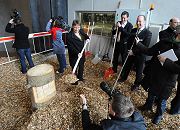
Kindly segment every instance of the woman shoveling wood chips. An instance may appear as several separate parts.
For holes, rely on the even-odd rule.
[[[81,28],[80,30],[80,25],[79,21],[75,20],[74,20],[72,24],[72,28],[67,37],[67,44],[69,56],[69,61],[70,65],[73,70],[72,74],[68,74],[65,78],[65,82],[67,83],[71,83],[73,85],[78,85],[78,81],[82,81],[84,80],[83,77],[84,66],[85,58],[85,54],[84,49],[85,51],[86,46],[89,42],[89,36],[86,34],[84,32]]]

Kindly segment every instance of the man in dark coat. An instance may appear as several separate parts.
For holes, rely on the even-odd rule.
[[[88,35],[83,32],[84,31],[80,29],[80,25],[79,21],[75,20],[74,20],[72,24],[72,30],[68,33],[67,40],[67,44],[69,56],[69,61],[70,65],[72,68],[73,69],[78,58],[79,57],[82,50],[83,49],[85,40],[89,39]],[[79,81],[83,81],[84,80],[83,77],[84,66],[85,58],[85,53],[83,53],[79,62],[78,67],[75,74],[76,74],[76,75],[79,80]],[[73,85],[78,85],[78,80],[75,84],[74,82]]]
[[[177,26],[180,21],[179,18],[174,18],[170,19],[169,23],[169,27],[168,28],[164,30],[159,32],[159,40],[166,40],[170,39],[170,38],[175,36],[176,35],[175,31],[175,27]]]
[[[133,27],[133,25],[128,21],[129,15],[130,14],[126,11],[125,11],[121,13],[121,21],[119,21],[115,24],[117,25],[113,27],[112,34],[114,35],[118,35],[116,37],[116,41],[115,48],[113,58],[113,70],[116,74],[117,70],[118,64],[119,55],[121,55],[122,63],[123,64],[127,56],[127,40],[129,37],[131,30]],[[117,29],[118,27],[118,31]],[[117,31],[117,34],[116,33]]]
[[[173,49],[178,59],[180,60],[180,34],[177,34],[177,36],[168,41],[164,40],[160,41],[150,48],[145,47],[144,45],[140,43],[138,38],[136,39],[138,44],[137,45],[141,52],[146,54],[150,56],[153,56],[150,62],[149,63],[148,67],[145,67],[144,72],[145,75],[143,79],[141,84],[148,92],[148,99],[147,97],[146,102],[141,108],[141,110],[152,110],[152,106],[155,98],[157,99],[157,108],[155,116],[152,122],[155,124],[158,124],[161,120],[166,107],[166,102],[167,100],[170,96],[172,92],[172,90],[175,86],[177,78],[177,73],[176,73],[171,70],[175,69],[171,66],[166,67],[166,61],[163,65],[159,62],[160,56],[159,57],[158,55],[171,49]],[[177,28],[177,32],[180,32],[180,28]]]
[[[135,36],[137,36],[141,39],[141,43],[147,47],[149,46],[151,40],[152,34],[149,30],[145,28],[145,16],[141,15],[140,14],[137,18],[137,28],[132,29],[130,38],[128,40],[128,49],[130,49],[137,50],[132,52],[136,52],[136,53],[129,55],[129,56],[126,62],[121,74],[121,79],[120,77],[119,82],[121,82],[127,80],[129,73],[134,63],[136,70],[136,78],[134,82],[134,85],[131,86],[131,90],[137,90],[139,87],[140,83],[142,79],[143,68],[145,60],[145,55],[140,52],[134,43],[135,41]],[[133,47],[133,48],[130,47],[134,46]]]
[[[171,19],[170,19],[169,23],[169,27],[166,29],[162,31],[160,31],[159,35],[159,39],[162,40],[170,39],[170,38],[174,36],[179,32],[176,32],[175,28],[177,27],[180,22],[179,18],[173,18]],[[171,100],[171,105],[170,114],[174,115],[175,114],[180,114],[180,76],[178,76],[178,83],[176,95],[172,101]],[[173,63],[175,62],[171,62],[169,61],[167,65],[171,65],[175,66],[172,68],[176,68],[175,71],[175,72],[179,72],[177,71],[180,70],[179,65],[175,64]]]
[[[14,48],[16,48],[17,54],[18,54],[21,65],[21,71],[24,75],[27,71],[26,65],[25,58],[26,57],[29,64],[30,68],[34,66],[32,59],[31,54],[30,46],[28,38],[29,34],[29,28],[24,25],[21,20],[22,19],[11,19],[7,25],[5,31],[11,33],[15,33],[15,41],[13,45]],[[15,24],[14,25],[14,26],[11,25]]]
[[[83,105],[82,118],[82,122],[83,130],[146,130],[146,125],[142,116],[139,112],[135,111],[134,112],[134,107],[129,97],[125,97],[125,96],[121,94],[117,94],[113,95],[112,101],[110,101],[109,106],[109,114],[111,118],[112,119],[105,119],[101,121],[100,125],[96,124],[92,124],[90,119],[89,112],[87,109],[87,105],[85,96],[82,93],[80,96],[82,99]]]

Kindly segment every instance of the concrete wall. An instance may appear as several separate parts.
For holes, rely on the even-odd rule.
[[[121,9],[141,9],[148,10],[150,6],[152,3],[155,5],[155,9],[152,14],[151,21],[151,23],[158,23],[156,24],[168,23],[170,18],[176,16],[176,17],[180,17],[180,13],[176,13],[180,10],[180,7],[178,3],[180,2],[179,0],[168,1],[166,0],[68,0],[68,20],[70,25],[72,21],[75,17],[75,11],[115,11],[118,7]],[[120,1],[120,6],[119,4]]]

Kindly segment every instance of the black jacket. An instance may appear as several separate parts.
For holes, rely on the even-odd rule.
[[[6,27],[5,31],[11,33],[15,33],[15,41],[13,45],[14,48],[19,49],[25,49],[30,48],[29,39],[28,41],[29,32],[29,28],[27,27],[23,24],[19,24],[13,27],[10,27],[13,25],[10,23],[8,23]]]
[[[133,28],[135,29],[132,29],[130,39],[129,37],[128,44],[128,50],[130,49],[133,44],[133,48],[132,49],[135,56],[141,58],[145,60],[145,55],[142,53],[141,52],[134,42],[135,42],[135,37],[137,32],[137,28]],[[148,47],[151,41],[152,34],[148,29],[144,28],[137,36],[142,40],[141,43],[142,44],[147,47]]]
[[[82,130],[146,130],[146,125],[142,116],[139,112],[134,112],[132,116],[128,118],[124,118],[120,119],[118,118],[106,119],[102,120],[100,124],[102,125],[92,124],[90,123],[89,112],[87,110],[83,110],[82,117],[83,128],[85,128]]]
[[[168,40],[175,36],[176,35],[175,30],[169,27],[168,28],[159,32],[159,39],[162,40]]]
[[[68,49],[69,57],[78,57],[79,52],[80,53],[84,46],[84,41],[87,39],[89,39],[88,35],[83,32],[83,30],[80,30],[80,34],[82,38],[82,40],[81,40],[75,35],[73,31],[71,31],[68,33],[67,40],[67,45]]]
[[[174,70],[175,72],[174,67],[169,65],[170,66],[166,67],[166,62],[168,62],[168,59],[163,66],[162,66],[157,57],[158,54],[159,56],[159,53],[162,53],[168,50],[173,49],[179,60],[180,58],[180,46],[179,48],[180,42],[179,45],[176,43],[171,42],[173,41],[160,41],[150,48],[148,48],[142,45],[143,44],[138,44],[138,46],[141,50],[144,53],[148,55],[153,56],[149,63],[148,64],[148,68],[146,65],[144,71],[145,71],[145,75],[143,79],[141,85],[146,89],[150,89],[147,91],[149,91],[154,95],[162,99],[168,99],[171,94],[172,90],[175,86],[177,78],[177,71],[175,74]],[[174,71],[172,71],[173,69]]]
[[[120,43],[126,43],[130,35],[131,29],[132,31],[133,25],[129,22],[128,21],[124,28],[123,27],[119,27],[118,30],[117,37],[119,33],[120,32],[121,32]],[[112,34],[115,35],[116,33],[116,29],[112,31]]]

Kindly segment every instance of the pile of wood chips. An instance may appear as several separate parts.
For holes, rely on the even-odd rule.
[[[85,82],[79,82],[79,84],[75,86],[66,83],[63,75],[57,74],[55,76],[57,94],[54,100],[48,106],[39,109],[35,111],[32,111],[31,106],[31,101],[29,91],[27,85],[27,79],[26,75],[22,74],[19,69],[19,64],[16,62],[5,65],[0,66],[0,78],[1,76],[0,85],[0,130],[13,130],[11,129],[20,130],[82,130],[81,118],[82,104],[79,95],[84,93],[87,98],[87,101],[90,114],[92,121],[98,123],[103,119],[107,118],[108,106],[108,98],[107,94],[100,89],[99,85],[103,80],[103,76],[104,72],[109,66],[109,62],[102,61],[96,65],[93,65],[91,62],[92,57],[88,57],[86,61],[85,66],[85,70],[84,74]],[[153,113],[142,112],[143,115],[147,124],[147,130],[176,130],[180,129],[180,115],[173,116],[166,113],[164,114],[163,121],[161,121],[159,125],[155,125],[150,122],[153,116],[155,111],[155,106]],[[130,96],[133,102],[136,107],[140,106],[144,104],[147,97],[147,93],[141,87],[141,90],[134,92],[130,91],[130,87],[134,81],[134,72],[131,73],[128,79],[125,83],[117,85],[117,89],[123,93],[127,96]],[[40,59],[42,59],[43,55],[38,56],[32,59],[38,64],[43,63],[48,63],[54,66],[55,70],[59,67],[57,62],[56,57],[52,58],[45,58],[45,60],[40,62]],[[115,75],[107,81],[109,84],[113,85],[117,75]],[[167,108],[167,112],[170,107],[170,102],[175,95],[175,89],[173,95],[169,98]],[[65,71],[64,76],[72,73],[71,69],[69,66]]]

